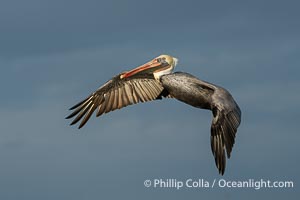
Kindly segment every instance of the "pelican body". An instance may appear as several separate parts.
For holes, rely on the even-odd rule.
[[[128,72],[124,72],[114,77],[90,95],[85,99],[69,109],[74,110],[66,119],[75,117],[71,124],[72,125],[80,121],[79,129],[86,124],[93,112],[97,109],[96,117],[105,113],[128,106],[132,104],[160,99],[164,97],[170,98],[174,98],[185,103],[198,108],[211,110],[213,114],[213,118],[211,128],[211,147],[219,173],[223,175],[225,170],[226,162],[226,154],[229,159],[235,140],[237,129],[241,121],[241,110],[229,92],[225,89],[221,87],[201,80],[188,73],[180,72],[172,72],[179,60],[169,55],[162,55],[155,58],[149,62]]]

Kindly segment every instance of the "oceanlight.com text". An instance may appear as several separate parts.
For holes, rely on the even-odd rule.
[[[254,179],[240,180],[212,179],[214,180],[198,179],[190,179],[192,178],[184,180],[172,179],[148,179],[144,181],[144,186],[148,188],[152,187],[153,188],[171,188],[179,190],[179,189],[186,188],[242,188],[248,188],[252,189],[259,190],[263,188],[293,188],[294,186],[294,182],[290,180],[283,180],[285,181],[279,180],[268,180],[262,179],[256,180]]]

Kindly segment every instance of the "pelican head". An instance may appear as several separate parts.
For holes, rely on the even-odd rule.
[[[155,79],[159,80],[159,78],[163,75],[171,73],[177,64],[178,63],[178,59],[173,57],[169,55],[161,55],[144,64],[130,71],[122,73],[120,76],[121,80],[123,78],[127,78],[132,76],[137,75],[141,73],[146,74],[153,74],[155,78]]]
[[[153,60],[158,59],[164,61],[174,68],[177,64],[178,63],[178,59],[169,55],[161,55],[157,57]]]
[[[170,74],[174,69],[178,62],[178,59],[169,55],[161,55],[159,56],[152,61],[155,61],[161,63],[162,63],[161,67],[157,68],[153,73],[155,79],[159,80],[161,76],[168,74]]]

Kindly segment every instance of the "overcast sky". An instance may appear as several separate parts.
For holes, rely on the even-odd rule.
[[[299,53],[300,49],[299,2],[294,1],[168,1],[112,0],[108,1],[94,0],[79,1],[75,0],[1,0],[0,5],[0,91],[0,199],[10,200],[15,199],[45,200],[62,199],[80,200],[85,199],[204,199],[212,198],[233,199],[268,199],[299,198],[300,165],[299,148],[300,69]],[[69,126],[70,121],[63,119],[69,113],[68,109],[116,74],[144,63],[161,54],[169,54],[180,59],[176,71],[188,72],[204,80],[223,86],[231,92],[242,110],[242,123],[238,131],[235,145],[223,177],[218,174],[210,148],[210,127],[212,116],[211,112],[194,108],[175,100],[171,99],[130,106],[97,118],[93,116],[83,129]],[[185,180],[189,178],[212,181],[216,179],[237,180],[260,179],[276,181],[294,180],[294,188],[277,189],[269,188],[258,190],[251,188],[211,188],[177,189],[171,188],[145,188],[143,182],[154,178]]]

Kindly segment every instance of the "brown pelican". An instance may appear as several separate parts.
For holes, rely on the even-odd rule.
[[[132,104],[160,99],[163,97],[175,98],[194,107],[211,110],[213,114],[213,118],[211,128],[211,147],[219,173],[223,175],[226,164],[226,159],[225,150],[229,159],[234,144],[236,132],[241,120],[241,112],[239,107],[229,92],[223,88],[218,86],[201,80],[187,73],[179,72],[172,73],[173,70],[177,63],[177,59],[168,55],[161,55],[147,63],[130,71],[124,72],[114,77],[99,88],[85,99],[69,109],[74,110],[66,119],[76,116],[71,125],[76,123],[81,120],[79,127],[80,129],[88,121],[94,111],[97,109],[96,117],[105,113],[128,106]]]

